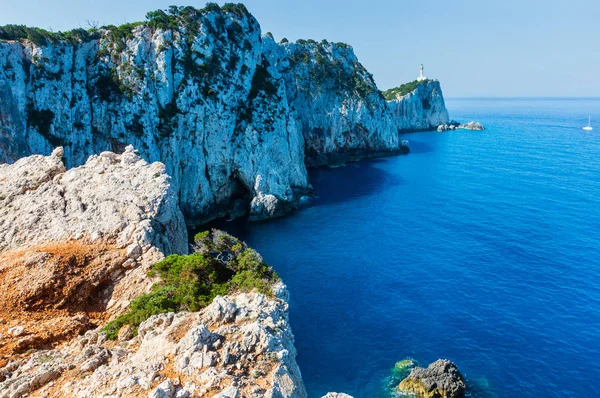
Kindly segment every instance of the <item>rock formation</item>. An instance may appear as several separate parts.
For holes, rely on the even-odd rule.
[[[61,159],[63,148],[58,148],[49,156],[34,156],[23,158],[12,164],[0,165],[0,243],[0,332],[4,336],[0,346],[0,356],[12,352],[23,352],[28,349],[58,343],[103,322],[107,316],[120,312],[132,299],[148,289],[152,282],[144,276],[149,267],[170,253],[187,253],[187,233],[176,195],[161,163],[148,164],[129,147],[121,156],[108,152],[92,157],[82,166],[66,171]]]
[[[189,256],[172,256],[156,264],[166,254],[187,252],[188,243],[185,225],[164,166],[160,163],[149,164],[140,158],[131,146],[121,155],[108,152],[93,156],[83,165],[66,171],[61,159],[62,148],[56,149],[51,156],[30,156],[0,167],[0,198],[4,211],[0,216],[0,365],[0,397],[43,396],[210,397],[307,397],[295,356],[294,339],[288,320],[288,291],[257,253],[238,240],[220,231],[198,235],[195,246],[197,252]],[[171,286],[157,284],[156,266],[186,259],[199,268],[193,273],[180,263],[169,274]],[[162,313],[176,302],[207,298],[199,312]],[[212,299],[213,293],[203,293],[207,283],[215,280],[215,289],[228,294]],[[137,309],[136,317],[130,324],[119,326],[119,319]],[[117,341],[110,340],[109,326],[118,325]]]
[[[472,130],[484,130],[484,126],[480,123],[479,122],[471,121],[472,122],[467,122],[469,123],[459,125],[460,130],[461,129]]]
[[[243,5],[228,4],[222,8],[212,4],[201,10],[183,7],[149,13],[147,22],[107,27],[89,32],[79,29],[61,35],[13,26],[0,27],[0,161],[9,162],[31,154],[49,154],[55,146],[63,145],[67,168],[83,164],[90,155],[104,151],[122,152],[126,145],[133,144],[145,160],[163,162],[180,199],[182,210],[191,226],[219,217],[230,217],[248,214],[253,220],[278,216],[296,207],[300,197],[310,191],[305,164],[315,166],[372,156],[408,152],[408,144],[399,138],[397,131],[434,128],[447,118],[439,83],[429,82],[404,98],[387,103],[377,89],[372,77],[358,61],[350,46],[340,43],[305,41],[276,44],[269,35],[261,36],[260,25]]]
[[[442,92],[439,82],[435,80],[425,80],[420,82],[413,91],[400,98],[389,101],[388,106],[400,131],[406,131],[429,130],[436,129],[439,125],[448,123],[449,118]]]
[[[216,298],[211,305],[196,313],[170,313],[153,316],[141,324],[137,337],[127,336],[115,341],[106,340],[106,335],[92,330],[60,349],[38,351],[28,358],[12,362],[0,370],[0,398],[18,397],[35,391],[35,395],[80,397],[101,396],[140,397],[293,397],[304,398],[306,394],[299,369],[295,360],[294,338],[288,323],[287,289],[280,283],[273,286],[276,296],[268,297],[259,293],[246,293]]]
[[[478,131],[484,130],[484,126],[481,123],[472,121],[465,124],[461,124],[455,121],[451,121],[450,123],[446,124],[441,124],[437,127],[437,131],[440,132],[448,131],[452,131],[460,129],[471,130],[480,130]]]
[[[340,163],[367,157],[404,153],[408,153],[408,143],[399,138],[398,132],[399,126],[407,126],[411,122],[405,119],[409,117],[416,117],[412,108],[396,118],[388,110],[387,103],[379,91],[371,75],[359,62],[351,47],[343,43],[320,42],[301,40],[295,43],[276,44],[272,38],[267,36],[263,40],[263,46],[270,64],[275,66],[283,78],[288,101],[296,109],[305,140],[305,161],[308,166],[319,166]]]
[[[452,398],[464,396],[466,387],[462,376],[455,364],[447,360],[441,359],[432,363],[426,368],[418,367],[414,367],[408,376],[400,383],[399,388],[401,391],[415,394],[421,398]]]

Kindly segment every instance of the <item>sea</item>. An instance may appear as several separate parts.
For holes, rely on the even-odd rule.
[[[344,392],[358,398],[397,396],[396,388],[403,375],[393,368],[396,362],[409,358],[424,366],[442,357],[454,361],[466,379],[469,397],[600,397],[600,99],[548,98],[472,98],[446,100],[451,118],[464,122],[474,120],[485,124],[485,131],[424,132],[405,134],[412,151],[407,155],[361,161],[340,167],[310,170],[310,180],[318,194],[309,206],[286,217],[261,223],[231,225],[229,229],[257,249],[288,286],[291,295],[290,320],[295,337],[299,363],[309,397],[320,397],[329,391]],[[590,133],[582,130],[590,114],[598,127]]]

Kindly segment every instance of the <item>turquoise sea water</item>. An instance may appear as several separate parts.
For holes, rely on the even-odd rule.
[[[468,380],[471,397],[600,397],[600,100],[528,99],[447,100],[451,117],[461,121],[479,120],[488,128],[485,132],[410,133],[411,155],[359,162],[342,168],[311,171],[311,179],[319,196],[310,207],[278,220],[248,226],[237,232],[275,268],[291,291],[291,323],[296,336],[298,359],[310,397],[319,397],[327,391],[342,391],[358,397],[389,397],[390,371],[396,361],[409,357],[424,365],[441,357],[455,361]],[[581,130],[590,113],[598,126],[591,134]]]

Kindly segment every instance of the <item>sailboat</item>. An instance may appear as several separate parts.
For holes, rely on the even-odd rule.
[[[591,127],[591,116],[590,114],[588,121],[588,125],[582,128],[584,129],[582,130],[589,131],[593,130],[593,127]]]

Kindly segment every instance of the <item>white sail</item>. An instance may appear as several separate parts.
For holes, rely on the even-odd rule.
[[[585,126],[583,129],[587,131],[590,131],[594,129],[591,126],[591,115],[589,115],[588,122],[588,126]]]

